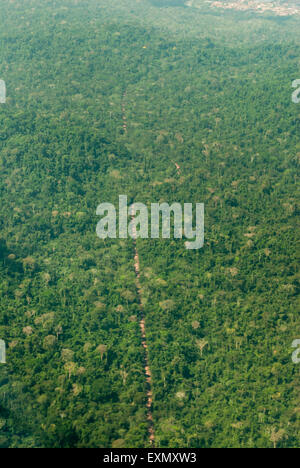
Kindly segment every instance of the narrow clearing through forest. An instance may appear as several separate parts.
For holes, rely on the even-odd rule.
[[[146,331],[145,318],[142,297],[142,288],[140,282],[140,264],[136,241],[137,235],[135,227],[133,231],[134,253],[134,265],[136,276],[136,283],[139,299],[139,321],[142,339],[141,343],[144,349],[145,357],[144,355],[145,363],[144,367],[147,386],[147,418],[149,426],[149,440],[151,445],[154,446],[155,442],[155,436],[152,411],[153,398],[152,389],[152,377],[149,362],[149,353],[146,335]],[[127,94],[126,90],[123,94],[122,107],[122,119],[123,123],[122,126],[124,135],[127,133],[128,128],[126,114],[126,102]],[[172,162],[175,166],[179,176],[181,173],[181,168],[173,159]],[[131,218],[133,218],[133,214],[130,212]]]
[[[149,354],[146,336],[146,331],[144,311],[142,301],[142,290],[140,282],[140,264],[136,241],[137,234],[135,228],[133,232],[134,252],[134,265],[136,276],[136,285],[138,293],[139,299],[139,321],[141,333],[141,343],[143,347],[144,351],[144,356],[145,364],[144,368],[147,386],[147,418],[149,426],[149,441],[151,446],[154,446],[155,442],[155,438],[153,421],[152,410],[153,397],[152,392],[152,379],[150,367],[149,362]],[[123,95],[122,108],[122,114],[123,126],[124,134],[127,134],[126,104],[125,102],[127,93],[125,92]],[[133,219],[133,215],[130,212],[130,214]]]

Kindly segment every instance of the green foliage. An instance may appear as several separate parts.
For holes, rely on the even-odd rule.
[[[299,108],[291,102],[291,82],[299,76],[299,18],[285,20],[238,13],[231,14],[177,7],[178,2],[116,1],[30,0],[18,3],[1,0],[0,76],[7,84],[7,104],[0,107],[1,227],[0,252],[0,338],[7,342],[7,366],[0,365],[0,447],[149,447],[143,350],[138,321],[131,318],[140,314],[134,271],[133,246],[130,240],[101,240],[96,237],[96,206],[102,202],[117,203],[119,193],[139,202],[206,202],[206,245],[199,251],[187,251],[182,240],[138,241],[154,399],[153,414],[157,447],[299,447],[299,370],[291,360],[291,342],[299,336],[297,221],[299,213]],[[122,128],[122,103],[125,90],[128,131],[125,135]],[[172,160],[182,167],[179,175]]]

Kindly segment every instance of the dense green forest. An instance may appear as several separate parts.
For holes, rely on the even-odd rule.
[[[155,202],[205,203],[205,248],[188,251],[183,240],[136,240],[141,266],[141,284],[152,380],[153,403],[152,410],[156,447],[299,447],[300,366],[292,362],[292,341],[300,337],[299,312],[299,220],[300,104],[292,103],[292,81],[300,78],[300,16],[280,17],[274,15],[212,10],[204,1],[202,8],[187,8],[183,1],[143,0],[32,0],[13,2],[2,0],[0,15],[0,79],[6,80],[7,102],[0,105],[1,228],[0,239],[0,336],[7,344],[7,364],[0,364],[0,448],[40,447],[148,447],[147,393],[139,321],[140,307],[134,267],[134,247],[131,239],[99,239],[96,235],[96,208],[101,201],[117,204],[119,194],[127,194],[129,199],[148,204]],[[128,129],[123,129],[124,108]]]

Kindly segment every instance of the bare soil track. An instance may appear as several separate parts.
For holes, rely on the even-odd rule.
[[[140,264],[138,252],[136,242],[136,231],[133,232],[134,252],[134,265],[136,276],[136,285],[138,293],[139,299],[139,320],[141,335],[141,343],[144,350],[144,366],[147,389],[147,415],[149,435],[149,441],[151,446],[154,447],[155,443],[155,437],[153,420],[152,409],[153,398],[152,389],[152,377],[149,362],[149,354],[147,341],[146,334],[146,329],[144,311],[142,297],[142,288],[140,282]],[[127,94],[125,91],[123,95],[122,106],[122,112],[123,128],[124,134],[127,134],[126,104],[126,98]]]

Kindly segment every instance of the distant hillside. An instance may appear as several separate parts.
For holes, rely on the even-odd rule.
[[[218,0],[216,1],[212,0],[205,3],[210,4],[211,8],[219,8],[229,10],[244,12],[255,12],[259,14],[266,13],[272,13],[278,16],[285,17],[292,16],[300,14],[300,10],[299,6],[300,4],[299,0],[286,1],[276,0],[272,1],[268,0],[261,1],[257,0]],[[203,8],[203,0],[189,0],[185,2],[187,6],[197,8]]]
[[[162,7],[180,7],[185,6],[185,0],[149,0],[149,1],[153,6]]]

